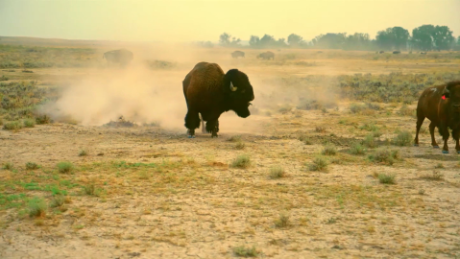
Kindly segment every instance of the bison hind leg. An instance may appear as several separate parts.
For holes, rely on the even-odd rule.
[[[219,124],[218,120],[211,120],[206,123],[206,128],[207,132],[211,132],[213,138],[214,137],[218,137],[217,133],[219,132]]]
[[[188,130],[189,137],[194,137],[196,128],[199,128],[200,124],[200,120],[199,116],[197,112],[194,112],[188,111],[185,118],[185,126]]]

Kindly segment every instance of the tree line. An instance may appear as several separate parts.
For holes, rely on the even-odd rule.
[[[311,48],[332,49],[355,50],[397,50],[401,51],[410,50],[428,51],[435,50],[460,50],[460,35],[456,40],[448,26],[423,25],[412,30],[412,35],[408,30],[398,26],[379,31],[375,39],[371,39],[367,33],[355,33],[351,35],[344,33],[330,33],[318,35],[309,42],[299,35],[292,33],[287,38],[281,38],[277,39],[270,35],[266,34],[261,37],[252,34],[249,40],[249,48],[255,48],[259,49],[268,48]],[[226,47],[242,47],[240,38],[233,37],[227,33],[222,33],[219,38],[219,45]],[[200,45],[206,47],[213,47],[214,43],[209,42],[201,42]]]

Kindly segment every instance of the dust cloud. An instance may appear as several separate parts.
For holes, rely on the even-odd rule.
[[[152,48],[139,46],[128,48],[134,52],[134,59],[128,67],[124,69],[102,65],[97,68],[87,69],[83,76],[70,82],[62,91],[60,97],[55,101],[41,107],[40,111],[49,115],[56,121],[66,121],[71,120],[83,126],[100,126],[112,121],[117,121],[122,115],[124,119],[140,125],[145,124],[155,124],[166,130],[185,133],[184,118],[187,110],[182,90],[182,80],[197,62],[205,61],[218,63],[224,71],[237,68],[248,75],[255,92],[255,100],[250,108],[251,116],[245,119],[239,117],[231,111],[222,114],[220,120],[220,133],[243,133],[264,134],[267,123],[275,119],[272,115],[284,109],[322,109],[315,106],[315,101],[319,102],[320,106],[329,108],[336,102],[335,90],[330,87],[330,79],[325,80],[308,80],[302,76],[291,76],[282,71],[273,71],[273,67],[254,58],[257,53],[249,53],[249,57],[244,60],[235,60],[231,58],[229,49],[215,49],[211,50],[173,45],[168,45],[160,47]],[[149,60],[158,60],[170,62],[175,65],[167,69],[153,69],[145,64]]]
[[[85,126],[99,126],[111,121],[115,121],[121,116],[137,124],[154,123],[166,129],[177,130],[183,127],[183,118],[185,114],[186,108],[181,86],[181,76],[174,77],[170,75],[165,77],[158,72],[150,71],[146,68],[138,65],[123,69],[100,69],[81,79],[72,83],[63,90],[59,99],[43,107],[41,112],[48,114],[57,121],[70,118]]]

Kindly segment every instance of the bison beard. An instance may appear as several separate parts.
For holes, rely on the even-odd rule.
[[[414,145],[418,146],[419,142],[418,137],[420,128],[425,118],[428,118],[431,122],[429,127],[432,143],[431,145],[435,148],[439,148],[439,147],[434,138],[434,131],[437,126],[439,131],[439,132],[443,139],[444,143],[442,151],[444,153],[448,153],[447,141],[449,137],[449,127],[452,131],[452,136],[456,142],[455,150],[460,154],[460,146],[459,142],[460,134],[460,81],[454,81],[440,86],[432,87],[425,89],[420,97],[417,108],[417,113],[416,136],[414,140]]]
[[[236,69],[231,69],[225,74],[218,64],[213,63],[200,62],[188,73],[183,81],[183,89],[188,111],[185,117],[185,126],[188,130],[189,137],[194,137],[196,128],[200,127],[200,120],[199,113],[206,124],[206,131],[212,133],[212,137],[217,137],[219,130],[219,118],[222,113],[231,110],[235,111],[239,117],[245,118],[250,115],[249,108],[250,103],[254,98],[253,89],[246,74]]]

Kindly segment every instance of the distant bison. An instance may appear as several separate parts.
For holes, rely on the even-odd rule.
[[[426,52],[420,52],[421,55],[426,55],[428,53]]]
[[[237,58],[241,57],[243,58],[245,57],[245,53],[241,51],[235,51],[231,53],[231,55],[233,58]]]
[[[122,66],[126,66],[133,58],[133,54],[131,51],[124,49],[117,49],[119,50],[115,50],[109,51],[104,53],[103,56],[106,60],[108,64],[118,64]]]
[[[393,54],[401,54],[401,51],[393,51]]]
[[[422,93],[419,99],[417,109],[416,138],[415,136],[414,145],[418,147],[419,141],[418,137],[420,128],[425,118],[428,118],[431,122],[429,126],[432,141],[431,145],[435,148],[439,148],[439,147],[435,140],[434,133],[435,127],[437,127],[444,141],[444,145],[442,151],[444,153],[448,153],[447,141],[449,137],[449,127],[452,131],[452,136],[456,141],[455,150],[460,154],[459,136],[460,134],[460,81],[453,81],[446,84],[425,89]]]
[[[199,113],[206,124],[206,131],[212,133],[212,137],[216,137],[219,130],[219,124],[218,120],[221,114],[232,109],[240,117],[245,118],[250,116],[249,106],[251,101],[255,99],[253,89],[246,74],[236,69],[231,69],[225,75],[219,64],[204,62],[200,62],[188,73],[183,81],[183,90],[188,110],[185,119],[185,126],[188,130],[189,138],[194,137],[196,128],[199,128],[200,124]]]
[[[383,54],[385,52],[382,50],[378,52],[380,53],[378,54]]]
[[[275,54],[273,52],[267,51],[268,52],[261,53],[256,57],[259,58],[267,60],[274,59]]]

